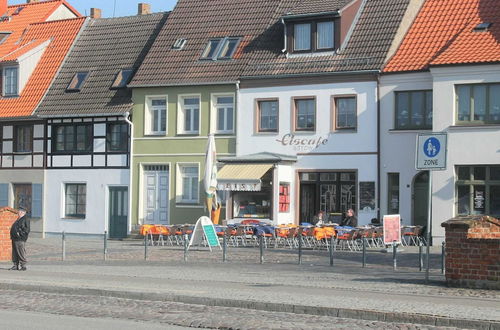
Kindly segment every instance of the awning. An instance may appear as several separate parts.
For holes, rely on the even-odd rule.
[[[217,179],[218,183],[217,188],[218,190],[237,191],[261,191],[261,179],[273,166],[273,164],[225,164],[219,172],[218,170]]]

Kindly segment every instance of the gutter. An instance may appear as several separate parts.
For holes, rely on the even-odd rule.
[[[250,76],[242,76],[241,79],[253,80],[264,79],[270,79],[270,78],[274,79],[285,78],[304,77],[308,77],[328,75],[351,75],[374,74],[379,74],[381,70],[377,70],[367,70],[347,71],[325,72],[309,73],[297,74],[275,75]]]
[[[124,120],[130,127],[130,142],[129,165],[129,177],[128,200],[128,232],[131,233],[132,223],[132,190],[133,178],[132,174],[133,166],[133,159],[134,137],[134,126],[133,122],[129,118],[131,113],[127,112],[122,115]]]
[[[40,114],[34,115],[38,118],[42,118],[46,119],[55,118],[55,119],[62,118],[78,118],[99,117],[116,117],[123,116],[129,112],[127,111],[124,111],[120,112],[112,113],[108,113],[78,114],[68,114],[46,115]]]
[[[334,16],[340,16],[339,13],[339,11],[329,11],[327,12],[310,13],[302,14],[290,15],[286,15],[281,17],[282,20],[295,19],[314,17]]]
[[[201,86],[222,85],[230,85],[235,84],[239,82],[239,79],[234,81],[212,82],[192,83],[188,83],[166,84],[151,84],[137,85],[133,84],[131,85],[127,85],[128,88],[143,88],[164,87],[169,87],[190,86]]]

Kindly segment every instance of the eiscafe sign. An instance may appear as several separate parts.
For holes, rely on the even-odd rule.
[[[293,150],[297,152],[306,152],[311,151],[318,148],[323,145],[325,145],[328,143],[328,139],[322,136],[318,137],[312,137],[308,136],[308,137],[297,136],[294,134],[288,133],[275,140],[280,144],[285,147],[291,148]]]

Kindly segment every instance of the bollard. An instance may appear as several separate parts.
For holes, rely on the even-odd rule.
[[[186,234],[184,234],[184,262],[187,262],[188,244],[188,235]]]
[[[423,247],[421,243],[419,245],[419,271],[422,271],[423,267]]]
[[[393,241],[393,268],[395,272],[397,269],[397,246],[396,241]]]
[[[65,231],[63,231],[62,234],[62,261],[65,261],[66,257],[66,242]]]
[[[107,252],[108,254],[107,247],[107,231],[105,231],[104,234],[104,261],[108,260],[107,259]]]
[[[366,239],[367,238],[363,237],[362,242],[363,246],[362,244],[362,267],[365,268],[366,266]]]
[[[333,268],[334,262],[334,256],[335,246],[334,237],[333,234],[330,238],[330,246],[329,250],[330,266],[332,266]]]
[[[147,260],[148,258],[148,232],[146,232],[144,238],[144,260]]]
[[[298,235],[298,264],[301,265],[302,263],[302,232],[303,231],[299,230]]]
[[[223,251],[223,262],[226,262],[227,254],[227,241],[226,234],[224,231],[223,240],[223,247],[222,245]]]
[[[264,246],[263,239],[263,235],[260,235],[259,238],[260,257],[260,264],[263,264],[264,260],[264,255],[263,257],[264,251]]]
[[[445,274],[445,257],[446,259],[445,252],[446,244],[443,240],[442,244],[441,259],[441,273],[444,274]]]

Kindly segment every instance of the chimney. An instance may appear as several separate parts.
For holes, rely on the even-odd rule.
[[[150,4],[146,3],[139,3],[138,6],[138,15],[152,14],[151,13],[151,8]]]
[[[39,2],[39,0],[27,0],[26,3],[30,4],[31,3]]]
[[[102,17],[101,10],[102,9],[96,8],[91,8],[90,11],[90,17],[92,18],[96,18],[94,19],[100,18]]]
[[[4,15],[7,11],[7,0],[0,0],[0,16]]]

